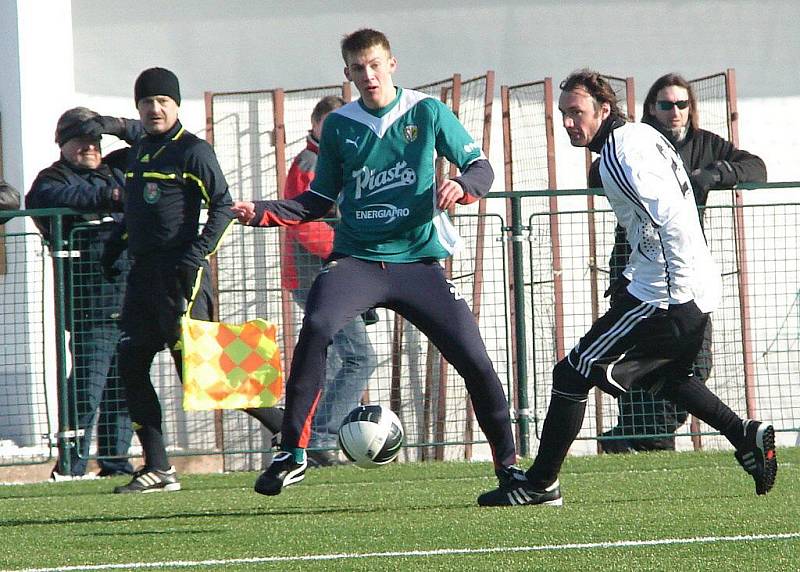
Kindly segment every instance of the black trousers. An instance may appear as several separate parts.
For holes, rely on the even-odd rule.
[[[286,411],[283,428],[282,448],[306,447],[309,441],[311,424],[325,380],[326,355],[333,336],[355,317],[373,307],[389,308],[400,314],[423,332],[464,379],[480,426],[491,445],[496,465],[509,465],[515,462],[516,455],[507,401],[503,389],[480,334],[477,323],[466,302],[452,283],[446,280],[442,267],[435,261],[400,264],[374,262],[348,257],[334,257],[321,270],[309,292],[303,323],[286,387]]]
[[[124,387],[132,421],[140,426],[151,426],[160,429],[162,420],[161,407],[150,377],[150,368],[155,355],[165,347],[173,349],[179,338],[181,316],[186,308],[186,301],[180,290],[174,258],[169,256],[136,258],[130,271],[121,321],[122,336],[118,346],[119,356],[119,371]],[[209,320],[213,311],[212,288],[208,264],[204,262],[200,269],[200,281],[191,305],[190,314],[194,319]],[[181,370],[180,353],[173,350],[173,358],[180,374]]]
[[[739,447],[743,438],[742,420],[701,382],[694,377],[692,366],[701,347],[708,315],[701,312],[694,302],[672,306],[667,310],[657,308],[636,299],[625,290],[613,298],[610,310],[598,319],[567,357],[554,367],[552,396],[544,423],[538,453],[533,465],[526,473],[534,488],[546,487],[555,481],[571,445],[581,429],[589,391],[593,385],[618,398],[635,385],[659,392],[725,435],[735,447]]]
[[[688,417],[686,409],[668,400],[662,398],[658,392],[654,393],[641,388],[638,384],[634,384],[629,391],[618,398],[619,411],[617,425],[608,432],[609,435],[630,437],[627,441],[633,449],[643,451],[657,449],[675,449],[674,432],[684,424]],[[701,349],[692,367],[694,378],[704,383],[708,380],[713,366],[712,345],[712,321],[709,319],[706,325]],[[655,382],[654,387],[661,387],[667,380]],[[658,437],[636,438],[636,437],[661,435]]]
[[[671,306],[670,310],[660,309],[639,300],[624,291],[614,296],[610,309],[596,321],[566,358],[569,364],[584,380],[586,392],[593,385],[618,398],[636,385],[646,389],[658,390],[657,384],[666,379],[680,384],[693,376],[693,364],[702,346],[704,331],[710,315],[701,312],[693,302],[678,306]],[[555,389],[559,379],[554,379]],[[578,387],[571,387],[577,394]]]

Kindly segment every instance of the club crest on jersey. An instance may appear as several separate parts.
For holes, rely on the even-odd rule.
[[[404,136],[407,142],[411,142],[415,141],[418,135],[418,126],[413,124],[405,125],[403,132],[404,132]]]
[[[143,191],[143,197],[145,202],[149,204],[153,204],[157,203],[160,198],[161,192],[159,188],[157,183],[153,182],[149,182],[145,184]]]

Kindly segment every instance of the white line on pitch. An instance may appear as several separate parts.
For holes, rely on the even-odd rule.
[[[800,532],[771,534],[699,537],[589,543],[509,547],[448,549],[377,552],[373,553],[329,554],[240,558],[217,560],[124,563],[120,564],[105,564],[23,569],[13,571],[7,570],[1,572],[64,572],[147,568],[151,569],[168,568],[175,568],[282,562],[317,561],[396,557],[423,557],[449,555],[528,552],[620,548],[665,545],[679,545],[709,543],[774,540],[800,538]]]

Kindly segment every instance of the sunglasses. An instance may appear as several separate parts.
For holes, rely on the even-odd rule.
[[[663,111],[667,111],[671,110],[673,106],[677,107],[679,110],[683,110],[689,107],[689,100],[669,101],[664,100],[660,100],[656,102],[656,103],[659,110]]]

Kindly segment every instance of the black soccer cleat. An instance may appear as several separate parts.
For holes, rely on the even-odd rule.
[[[744,470],[752,476],[755,482],[757,495],[764,495],[771,490],[774,485],[778,469],[775,445],[775,434],[773,426],[750,419],[744,421],[744,445],[735,452],[735,457]]]
[[[500,484],[497,489],[481,494],[478,498],[478,505],[483,506],[503,506],[538,505],[561,506],[563,501],[558,480],[543,491],[537,491],[531,488],[524,472],[519,467],[511,466],[495,470]]]
[[[128,484],[115,487],[113,492],[117,494],[140,493],[167,492],[177,491],[181,489],[181,485],[178,480],[175,468],[173,467],[165,471],[143,467],[135,472],[132,479]]]
[[[303,480],[307,466],[307,461],[305,454],[302,463],[295,462],[294,453],[283,451],[275,455],[271,464],[258,478],[253,488],[257,493],[270,496],[278,495],[283,488],[299,482]]]

